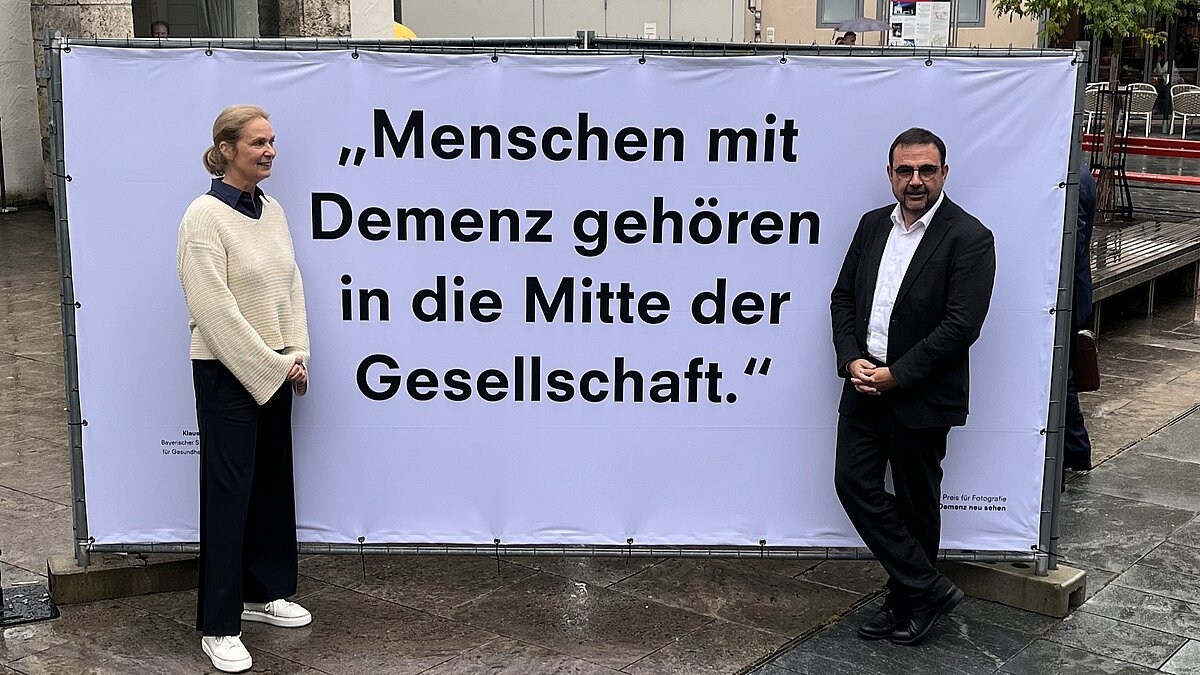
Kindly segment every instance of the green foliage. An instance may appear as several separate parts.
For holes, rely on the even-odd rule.
[[[1165,34],[1146,27],[1148,14],[1153,11],[1160,18],[1173,16],[1181,4],[1193,4],[1187,0],[995,0],[994,8],[997,16],[1010,14],[1022,17],[1040,18],[1045,16],[1045,31],[1047,38],[1052,40],[1060,35],[1064,27],[1075,14],[1085,17],[1087,24],[1097,35],[1122,40],[1130,38],[1139,38],[1151,44],[1161,44],[1165,39]]]

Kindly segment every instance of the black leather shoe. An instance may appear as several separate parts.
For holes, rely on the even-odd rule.
[[[872,616],[864,621],[857,631],[860,637],[871,640],[889,638],[893,632],[906,623],[906,618],[890,607],[883,607]]]
[[[892,633],[890,638],[893,643],[901,645],[914,645],[925,639],[941,617],[953,610],[964,599],[964,593],[958,587],[951,585],[949,590],[941,596],[931,605],[925,608],[913,611],[907,622]]]

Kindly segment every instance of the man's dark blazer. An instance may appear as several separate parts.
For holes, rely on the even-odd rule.
[[[968,414],[969,379],[968,347],[978,338],[989,306],[995,273],[994,236],[982,223],[947,198],[943,199],[915,252],[899,288],[889,324],[887,364],[898,388],[883,393],[901,424],[911,428],[962,426]],[[895,205],[879,208],[865,214],[860,221],[831,295],[832,328],[839,376],[846,378],[839,408],[841,414],[853,414],[866,395],[857,393],[849,379],[848,365],[855,359],[870,358],[867,349],[867,329],[881,259],[892,225],[890,214]]]

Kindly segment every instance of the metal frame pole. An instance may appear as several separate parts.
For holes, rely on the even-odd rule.
[[[369,554],[400,555],[464,555],[526,557],[535,556],[580,557],[765,559],[873,560],[874,556],[868,549],[859,547],[793,547],[628,545],[476,544],[335,543],[300,542],[297,547],[300,554],[364,555]],[[170,543],[94,544],[87,547],[92,551],[103,552],[188,554],[200,551],[197,542],[174,542]],[[1036,554],[1032,552],[1008,551],[944,551],[938,556],[941,560],[971,562],[1036,562]]]
[[[1068,349],[1073,333],[1073,317],[1072,313],[1082,127],[1084,114],[1082,106],[1084,90],[1087,81],[1088,47],[1087,42],[1077,42],[1076,92],[1068,170],[1066,184],[1062,252],[1060,262],[1058,301],[1055,310],[1055,332],[1050,401],[1046,431],[1046,459],[1043,480],[1042,516],[1039,531],[1039,552],[1035,567],[1036,574],[1043,577],[1058,566],[1058,541],[1059,537],[1067,381],[1069,373]]]
[[[66,186],[70,179],[65,167],[63,135],[62,65],[61,60],[62,41],[48,29],[43,38],[44,57],[49,76],[47,85],[50,143],[50,158],[62,303],[61,308],[64,368],[64,380],[68,415],[75,555],[78,565],[86,567],[89,562],[89,543],[83,463],[82,426],[87,423],[82,418],[80,406],[78,360],[76,336],[76,310],[80,307],[74,295],[66,196]]]

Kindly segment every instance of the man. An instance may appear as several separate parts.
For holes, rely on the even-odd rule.
[[[151,35],[155,38],[169,38],[169,25],[166,21],[156,20],[151,25]]]
[[[968,348],[978,337],[989,306],[995,270],[994,242],[990,231],[942,193],[948,170],[944,141],[925,129],[914,128],[901,133],[891,145],[887,174],[898,203],[868,212],[861,218],[831,296],[831,313],[838,374],[846,380],[840,402],[834,485],[850,521],[889,575],[884,606],[858,629],[861,637],[909,645],[922,641],[941,618],[963,599],[963,592],[933,567],[940,542],[941,466],[950,427],[965,425],[968,409]],[[884,475],[890,463],[895,494],[885,491]]]
[[[846,32],[843,36],[843,44],[849,46],[855,46],[857,38],[856,33],[852,31]]]
[[[1096,215],[1097,187],[1089,166],[1085,162],[1080,169],[1074,278],[1074,292],[1072,304],[1073,333],[1082,330],[1086,327],[1092,311],[1092,285],[1090,243]],[[1091,444],[1079,403],[1078,392],[1073,371],[1068,378],[1067,389],[1064,446],[1064,469],[1084,471],[1091,469]],[[1064,471],[1062,486],[1065,490],[1066,476]]]

